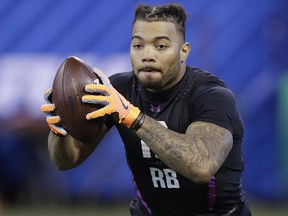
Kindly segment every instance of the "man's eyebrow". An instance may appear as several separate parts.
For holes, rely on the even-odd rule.
[[[162,40],[162,39],[170,41],[172,40],[168,37],[166,36],[159,36],[152,39],[157,41],[158,40]],[[132,35],[132,40],[135,39],[143,40],[143,38],[142,37],[138,35],[134,35],[133,37]]]
[[[135,39],[137,39],[142,40],[143,38],[137,35],[133,35],[135,36],[132,36],[132,40]]]

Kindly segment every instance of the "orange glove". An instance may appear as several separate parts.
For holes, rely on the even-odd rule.
[[[46,114],[46,121],[48,124],[48,125],[53,133],[59,136],[67,136],[68,134],[68,133],[61,125],[61,120],[60,116],[56,115],[54,111],[55,111],[55,104],[53,104],[51,100],[52,94],[52,89],[50,88],[46,90],[46,91],[44,94],[44,98],[46,102],[46,104],[43,104],[41,107],[41,111]]]
[[[85,91],[92,94],[83,96],[81,100],[85,103],[98,104],[103,107],[86,115],[86,119],[88,120],[96,118],[101,117],[107,114],[109,115],[112,114],[111,117],[117,122],[121,123],[130,128],[139,115],[141,110],[134,106],[121,95],[111,84],[109,79],[103,72],[96,68],[93,68],[94,71],[99,77],[102,80],[103,84],[87,84],[85,87]]]

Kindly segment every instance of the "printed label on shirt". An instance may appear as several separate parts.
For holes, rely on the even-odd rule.
[[[180,188],[179,181],[178,181],[176,172],[173,170],[168,168],[166,169],[162,169],[162,170],[158,168],[150,167],[150,173],[152,178],[153,186],[156,188]]]

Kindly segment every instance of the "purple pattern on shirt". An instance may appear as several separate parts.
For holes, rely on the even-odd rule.
[[[212,210],[214,205],[215,205],[216,199],[216,183],[214,175],[209,182],[208,184],[209,196],[209,201],[208,206],[209,204],[209,209]]]

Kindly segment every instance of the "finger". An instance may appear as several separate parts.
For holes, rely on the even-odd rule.
[[[49,124],[56,124],[61,122],[61,120],[60,116],[47,116],[46,118],[46,122]]]
[[[51,100],[52,90],[53,89],[49,88],[45,91],[44,96],[44,98],[47,103],[51,103]]]
[[[105,116],[106,114],[110,114],[108,109],[105,108],[107,107],[104,107],[102,108],[87,114],[86,117],[87,120],[89,120]]]
[[[51,103],[47,104],[43,104],[41,107],[41,111],[45,113],[50,112],[51,112],[55,111],[55,104]]]
[[[94,104],[98,104],[104,106],[108,105],[109,103],[110,105],[110,98],[106,96],[96,95],[84,95],[82,98],[82,102],[87,103]]]
[[[85,86],[85,91],[91,93],[98,93],[104,95],[110,95],[109,92],[109,88],[107,86],[100,84],[88,84],[86,85]]]
[[[104,85],[108,86],[109,87],[111,86],[109,78],[99,69],[95,67],[94,66],[93,70],[100,78]]]
[[[49,124],[50,130],[56,134],[58,135],[67,136],[68,134],[68,133],[64,128],[51,124]]]

